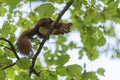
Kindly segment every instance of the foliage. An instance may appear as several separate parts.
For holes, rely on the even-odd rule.
[[[34,25],[37,21],[39,19],[44,17],[49,18],[56,19],[60,12],[59,8],[57,8],[55,4],[60,5],[65,4],[70,1],[68,0],[40,0],[42,1],[36,0],[0,0],[0,13],[1,23],[3,20],[3,24],[0,25],[0,76],[0,80],[10,79],[13,80],[59,80],[59,76],[65,77],[66,79],[67,80],[99,80],[97,76],[98,75],[104,76],[105,69],[101,68],[100,68],[96,71],[91,71],[87,72],[84,67],[81,66],[83,65],[74,64],[66,65],[69,61],[71,57],[70,58],[69,50],[77,49],[79,53],[75,52],[74,54],[79,54],[79,58],[80,60],[83,58],[84,54],[88,57],[88,59],[92,61],[97,59],[100,55],[101,54],[99,48],[101,48],[105,45],[107,44],[106,36],[111,37],[109,38],[114,38],[118,41],[117,42],[116,46],[119,46],[120,40],[117,36],[114,31],[114,26],[116,26],[111,23],[119,24],[120,22],[120,10],[119,6],[120,0],[100,0],[102,1],[96,0],[74,0],[74,2],[70,8],[68,13],[72,15],[69,18],[73,25],[72,26],[71,31],[76,31],[77,29],[78,34],[80,33],[81,42],[78,42],[83,44],[79,45],[73,41],[69,41],[67,36],[66,35],[62,35],[56,36],[52,35],[51,38],[55,41],[53,49],[50,48],[50,46],[45,46],[43,47],[44,53],[41,53],[40,58],[44,57],[43,61],[42,60],[38,58],[36,61],[33,72],[34,72],[32,77],[28,77],[30,76],[30,72],[29,70],[31,66],[32,61],[29,59],[25,57],[20,59],[15,56],[15,48],[16,50],[15,43],[19,32],[16,30],[20,29],[21,31],[20,32],[29,28]],[[111,57],[120,58],[120,52],[119,48],[117,48],[111,47],[114,52]],[[41,41],[37,38],[34,38],[31,40],[32,42],[35,50],[38,50],[38,46]],[[105,48],[101,50],[104,51],[108,50],[108,47]],[[105,25],[109,20],[109,27]],[[44,61],[46,65],[44,68],[44,64],[40,63]],[[33,6],[34,2],[37,2],[34,7]],[[66,22],[69,20],[62,20],[63,22],[66,21]],[[26,8],[27,5],[30,8]],[[116,56],[113,55],[116,54]],[[36,4],[39,3],[38,5]]]

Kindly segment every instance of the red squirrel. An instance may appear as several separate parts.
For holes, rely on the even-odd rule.
[[[39,20],[35,26],[35,27],[32,28],[24,31],[19,37],[16,43],[17,49],[21,54],[25,55],[29,55],[34,52],[32,52],[32,47],[30,39],[35,35],[36,35],[41,38],[43,38],[47,35],[45,35],[51,27],[54,22],[52,19],[48,18],[43,18]],[[70,32],[70,26],[73,24],[69,23],[65,23],[59,22],[58,23],[55,28],[52,32],[51,34],[56,35],[62,34]],[[44,31],[42,33],[42,29],[43,27]]]

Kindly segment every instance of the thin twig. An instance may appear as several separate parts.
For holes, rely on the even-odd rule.
[[[11,67],[15,65],[17,63],[13,63],[13,64],[7,66],[1,69],[3,69],[4,70]]]
[[[44,45],[46,41],[50,35],[57,24],[63,15],[71,5],[72,4],[74,0],[70,0],[61,12],[57,18],[54,23],[51,27],[45,38],[43,39],[35,55],[32,60],[32,66],[30,68],[30,77],[31,75],[32,74],[35,63],[36,60],[38,55],[39,55],[42,49],[42,48]]]
[[[39,76],[39,73],[37,72],[33,69],[32,71],[35,75]]]
[[[0,40],[2,40],[8,42],[8,43],[10,46],[12,50],[12,51],[17,59],[20,59],[16,52],[15,48],[12,43],[12,42],[4,38],[0,38]]]
[[[31,5],[31,0],[29,0],[29,7],[32,13],[33,13],[33,11]]]
[[[2,47],[6,48],[10,50],[12,50],[12,49],[4,45],[0,45]]]

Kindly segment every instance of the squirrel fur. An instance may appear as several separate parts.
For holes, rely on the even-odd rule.
[[[21,54],[26,55],[30,55],[32,53],[33,55],[32,48],[32,47],[30,39],[35,35],[36,35],[40,38],[44,38],[45,36],[45,34],[41,33],[39,29],[40,27],[41,29],[41,27],[45,29],[45,32],[47,32],[50,28],[52,25],[54,21],[52,19],[48,18],[43,18],[39,20],[35,26],[35,27],[32,28],[24,31],[19,37],[16,43],[17,49]],[[57,35],[66,33],[70,32],[70,26],[73,24],[69,23],[66,23],[68,24],[60,22],[59,22],[53,31],[52,34]]]

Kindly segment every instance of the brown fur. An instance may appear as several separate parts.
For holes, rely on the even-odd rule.
[[[43,27],[47,29],[49,29],[52,25],[54,21],[52,19],[48,18],[43,18],[39,20],[35,26],[36,27],[34,27],[23,32],[19,37],[16,43],[17,48],[20,53],[26,55],[30,55],[31,52],[32,54],[32,48],[31,41],[29,39],[33,37],[34,35],[38,35],[38,37],[43,38],[46,36],[42,34],[39,32],[39,27]],[[53,31],[52,34],[57,35],[67,33],[70,31],[70,26],[73,24],[69,23],[67,24],[60,22],[59,22]]]

